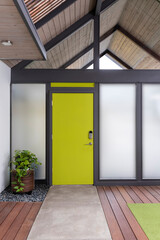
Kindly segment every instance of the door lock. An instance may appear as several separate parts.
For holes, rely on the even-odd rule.
[[[89,131],[88,136],[89,139],[93,139],[93,131]]]
[[[89,142],[89,144],[84,144],[87,145],[92,145],[92,142]]]

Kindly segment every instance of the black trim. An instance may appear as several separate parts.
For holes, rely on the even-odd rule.
[[[33,61],[31,60],[24,60],[20,62],[13,67],[12,70],[21,70],[31,63]]]
[[[100,41],[99,42],[100,28],[100,16],[98,15],[96,15],[94,19],[94,50],[93,48],[94,52],[93,60],[94,62],[94,69],[99,69],[99,51],[100,45],[99,47]]]
[[[127,179],[125,180],[98,180],[100,181],[96,182],[96,186],[115,186],[120,185],[127,186],[125,185],[136,186],[144,186],[148,185],[146,186],[151,185],[149,186],[154,185],[160,185],[160,180],[149,180],[137,181],[136,179],[134,180]]]
[[[37,29],[44,25],[45,24],[49,21],[54,17],[64,10],[76,1],[78,0],[68,0],[64,2],[53,10],[48,14],[36,23],[35,24],[35,25]]]
[[[97,83],[95,83],[95,87],[94,100],[94,185],[98,185],[97,184],[99,177],[99,84]]]
[[[94,91],[94,87],[52,87],[52,93],[93,93]]]
[[[93,64],[93,60],[91,61],[85,65],[80,69],[85,70]]]
[[[101,13],[106,10],[118,1],[120,0],[106,0],[102,2],[101,10],[100,14]]]
[[[48,171],[48,175],[47,180],[48,178],[48,183],[51,187],[52,183],[52,96],[51,87],[48,94],[49,103],[48,101],[48,129],[47,127],[48,135],[48,152],[49,150],[48,157],[48,167],[49,167]]]
[[[42,56],[42,57],[45,61],[47,58],[46,52],[44,47],[43,44],[42,44],[38,34],[34,25],[27,10],[25,6],[24,1],[20,0],[13,0],[15,5],[17,8],[23,20],[31,35]]]
[[[48,186],[46,179],[35,179],[35,184],[47,184]]]
[[[50,84],[48,84],[50,83],[46,84],[46,180],[47,184],[51,186],[52,184],[52,179],[50,179],[51,174],[50,173],[51,166],[50,165],[50,160],[52,156],[51,155],[51,150],[52,146],[50,146],[50,140],[52,136],[50,136],[50,132],[52,128],[52,123],[50,122],[51,112],[52,106],[50,98]]]
[[[12,168],[12,163],[11,165],[12,155],[12,84],[10,84],[10,164],[9,165],[11,170]],[[10,180],[9,181],[11,185],[11,172],[10,174]]]
[[[111,83],[160,83],[160,70],[88,70],[62,69],[27,69],[23,70],[12,70],[11,73],[11,83],[39,83],[62,82],[88,82]]]
[[[142,84],[138,83],[136,86],[136,177],[138,181],[142,181]]]
[[[113,61],[117,64],[118,64],[126,68],[127,69],[134,69],[126,63],[114,54],[107,49],[106,52],[106,54],[104,55],[106,55]]]
[[[102,0],[97,0],[96,3],[95,11],[95,15],[99,15],[101,10]]]

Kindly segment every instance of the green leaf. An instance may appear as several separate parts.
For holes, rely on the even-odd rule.
[[[15,182],[10,182],[14,185],[16,185],[18,183],[14,181]]]
[[[20,186],[25,186],[25,184],[24,183],[20,183]]]
[[[14,189],[19,189],[19,186],[15,186]]]

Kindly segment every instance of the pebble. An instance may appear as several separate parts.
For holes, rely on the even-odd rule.
[[[32,192],[32,194],[22,193],[21,194],[17,193],[13,194],[10,186],[5,189],[5,190],[0,193],[0,202],[8,201],[17,202],[43,202],[46,196],[49,189],[49,186],[44,184],[37,184],[36,183],[35,188]]]

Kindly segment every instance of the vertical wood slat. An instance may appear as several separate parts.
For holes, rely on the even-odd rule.
[[[111,234],[113,240],[124,240],[124,238],[121,231],[119,226],[112,209],[108,200],[104,192],[103,187],[97,187],[97,189],[99,196],[103,209],[108,225],[110,230]]]

